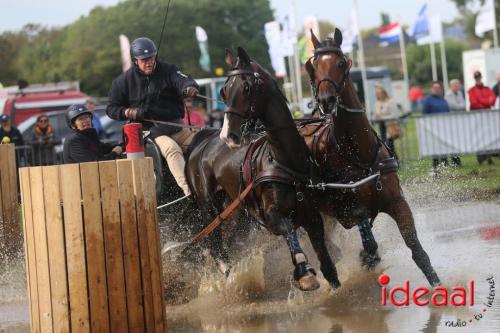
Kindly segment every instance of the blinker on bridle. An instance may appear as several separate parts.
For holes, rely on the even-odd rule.
[[[337,112],[337,107],[341,105],[340,94],[347,85],[350,73],[349,74],[350,68],[346,66],[343,77],[342,81],[339,83],[335,82],[334,80],[327,76],[322,77],[321,79],[316,82],[311,81],[311,85],[313,90],[313,94],[316,102],[319,107],[321,113],[325,114],[321,104],[318,98],[319,88],[322,82],[326,82],[330,83],[334,87],[335,93],[335,100],[334,109],[332,113],[336,116]],[[319,56],[325,54],[334,53],[342,56],[347,64],[347,57],[343,53],[340,47],[332,46],[327,46],[325,47],[319,47],[314,50],[314,54],[312,58],[316,59]],[[351,109],[343,107],[348,111],[351,111]],[[353,112],[359,112],[358,110]]]
[[[261,76],[258,72],[246,69],[237,69],[227,72],[227,78],[226,85],[230,77],[242,75],[249,75],[254,78],[253,84],[249,85],[247,93],[250,99],[249,108],[249,116],[236,111],[231,108],[223,112],[226,114],[233,114],[247,120],[255,117],[256,109],[256,94],[260,89],[263,83]]]

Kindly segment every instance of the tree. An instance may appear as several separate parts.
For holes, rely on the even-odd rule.
[[[431,80],[431,68],[430,49],[429,45],[422,45],[410,44],[406,49],[408,69],[412,84],[427,85]],[[462,52],[468,49],[467,43],[450,39],[445,39],[445,46],[448,74],[449,79],[457,78],[463,80],[462,65]],[[440,57],[437,56],[438,77],[442,74]],[[436,54],[439,55],[440,50],[440,46],[436,48]]]
[[[460,13],[464,19],[466,31],[470,37],[474,39],[486,40],[493,40],[493,31],[486,32],[484,38],[478,38],[475,34],[475,23],[478,12],[474,11],[468,6],[476,2],[476,0],[452,0],[455,4]],[[494,0],[494,5],[496,9],[495,14],[496,14],[497,30],[498,32],[498,22],[500,22],[500,11],[497,9],[500,8],[500,0]],[[483,5],[486,0],[480,0],[480,4]]]
[[[88,93],[101,96],[107,95],[112,79],[121,72],[121,63],[118,36],[123,33],[131,40],[141,36],[149,36],[161,47],[159,57],[177,65],[195,77],[207,76],[198,64],[199,52],[195,34],[195,25],[203,26],[207,33],[211,60],[214,67],[224,67],[224,53],[226,48],[244,47],[252,58],[266,68],[270,66],[263,26],[273,18],[269,0],[242,1],[236,0],[186,0],[174,3],[170,7],[163,40],[159,40],[167,2],[160,0],[125,0],[112,7],[96,7],[86,16],[61,29],[49,29],[33,25],[17,33],[0,35],[0,42],[8,41],[16,45],[16,54],[20,57],[13,57],[2,63],[1,76],[7,83],[15,82],[20,75],[32,82],[47,82],[55,79],[66,80],[80,80],[82,90]],[[10,57],[9,52],[1,52],[2,59]],[[7,47],[8,43],[1,43],[1,47]]]

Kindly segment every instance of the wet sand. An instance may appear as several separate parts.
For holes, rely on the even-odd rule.
[[[466,286],[472,278],[475,282],[475,305],[460,307],[411,306],[401,307],[381,305],[381,288],[376,280],[381,273],[391,276],[390,288],[409,280],[412,289],[418,286],[428,287],[426,279],[414,263],[393,221],[383,213],[375,222],[374,231],[382,261],[373,271],[367,272],[360,267],[358,256],[361,244],[357,229],[347,230],[328,221],[328,233],[343,253],[337,266],[342,287],[333,291],[319,273],[321,289],[311,292],[298,291],[291,278],[292,267],[285,241],[263,231],[258,234],[257,243],[247,256],[238,263],[227,280],[218,274],[209,263],[200,271],[201,280],[197,281],[194,292],[196,296],[187,303],[167,306],[168,332],[239,332],[243,333],[292,332],[356,333],[371,332],[500,332],[500,241],[500,200],[485,202],[462,202],[412,203],[419,237],[444,285],[449,286]],[[22,267],[0,277],[0,332],[29,332],[27,301],[23,293],[24,273]],[[497,293],[491,307],[486,306],[490,285],[486,279],[491,276],[495,279]],[[319,271],[319,267],[307,238],[302,237],[305,250],[314,267]],[[451,323],[465,325],[464,327],[447,327]]]

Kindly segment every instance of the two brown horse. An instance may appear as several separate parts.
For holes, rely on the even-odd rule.
[[[340,286],[335,266],[328,253],[324,239],[323,222],[314,201],[304,186],[313,172],[308,149],[298,132],[287,105],[286,100],[269,73],[252,61],[243,49],[239,48],[237,60],[230,51],[226,51],[226,61],[232,69],[222,90],[222,95],[226,104],[224,125],[219,138],[213,136],[197,145],[191,153],[186,166],[188,180],[199,205],[209,216],[214,217],[222,210],[223,203],[217,198],[218,191],[222,190],[234,200],[249,182],[253,181],[253,190],[243,203],[252,216],[263,223],[269,231],[286,239],[295,268],[294,275],[301,290],[312,290],[319,287],[313,268],[310,266],[297,237],[296,228],[301,226],[307,231],[320,262],[323,275],[334,288]],[[211,253],[222,268],[227,258],[219,233],[217,229],[209,238]],[[246,137],[251,143],[246,142],[241,130],[248,121],[260,119],[264,125],[267,133],[264,137],[254,136]]]
[[[315,99],[322,113],[328,114],[326,122],[320,129],[326,134],[320,138],[314,158],[320,164],[321,178],[326,181],[347,183],[380,172],[378,180],[366,183],[352,192],[327,191],[327,198],[321,202],[321,210],[336,218],[345,228],[350,228],[369,216],[372,220],[381,212],[386,213],[394,219],[406,244],[411,250],[413,259],[432,286],[439,285],[440,281],[430,262],[429,257],[422,247],[417,235],[411,210],[403,194],[396,171],[398,166],[390,151],[380,140],[370,125],[367,117],[359,101],[349,73],[352,62],[341,51],[342,37],[340,30],[336,29],[333,37],[320,42],[311,31],[315,54],[306,64],[306,69],[310,77]]]

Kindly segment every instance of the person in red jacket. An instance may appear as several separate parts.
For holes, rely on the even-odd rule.
[[[494,106],[497,97],[491,88],[485,86],[482,82],[482,76],[480,71],[474,72],[475,86],[468,90],[468,94],[470,102],[470,106],[471,110],[488,109]]]
[[[475,86],[468,90],[468,94],[470,102],[470,106],[471,110],[488,109],[494,106],[496,101],[497,96],[492,89],[486,86],[482,82],[482,76],[480,71],[474,72]],[[478,164],[482,164],[486,159],[489,165],[495,164],[493,162],[492,155],[477,155]]]

